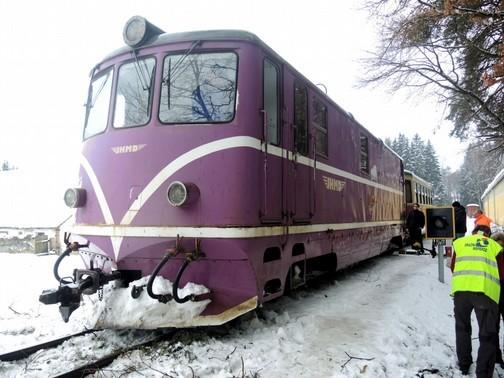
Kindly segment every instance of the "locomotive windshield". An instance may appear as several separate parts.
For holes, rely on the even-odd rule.
[[[232,120],[234,116],[236,90],[237,56],[233,53],[195,53],[187,55],[170,55],[165,58],[163,69],[163,81],[159,114],[160,122],[169,123],[193,123],[226,122]]]
[[[119,72],[114,113],[114,127],[119,128],[143,125],[148,122],[150,115],[151,92],[154,67],[155,67],[155,60],[151,58],[135,61],[125,64],[120,67]]]
[[[104,73],[93,79],[90,86],[86,108],[87,109],[86,116],[86,120],[84,132],[84,137],[85,139],[104,131],[107,126],[108,113],[112,83],[113,70],[109,69]]]

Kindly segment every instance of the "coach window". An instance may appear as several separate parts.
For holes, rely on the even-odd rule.
[[[152,57],[147,59],[143,59],[122,65],[119,70],[114,113],[114,127],[119,128],[143,125],[147,123],[150,117],[150,113],[152,92],[153,73],[155,65],[155,61]]]
[[[267,142],[278,145],[279,144],[278,109],[278,71],[276,66],[269,60],[265,58],[264,63],[264,81],[263,85],[264,97],[263,96],[267,138]]]
[[[362,173],[369,174],[369,155],[368,138],[367,136],[361,133],[360,136],[360,170]]]
[[[306,87],[299,83],[294,83],[294,117],[295,135],[294,133],[295,141],[295,147],[297,152],[303,155],[308,155],[308,140],[307,117],[307,96]]]
[[[105,131],[107,125],[112,84],[113,69],[109,69],[93,79],[89,88],[88,98],[86,106],[86,120],[84,130],[84,139],[85,139]]]
[[[313,102],[313,122],[315,130],[315,141],[316,153],[323,156],[328,157],[328,140],[327,117],[327,110],[326,106],[322,104],[319,101],[315,100]]]

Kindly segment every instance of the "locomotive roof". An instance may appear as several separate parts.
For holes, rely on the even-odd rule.
[[[405,176],[410,175],[417,181],[424,185],[425,186],[432,188],[433,184],[429,182],[417,175],[413,172],[409,170],[405,169],[404,170]]]
[[[242,40],[249,41],[260,45],[267,48],[272,51],[263,41],[254,34],[250,32],[242,30],[207,30],[205,31],[193,31],[174,33],[166,33],[155,36],[142,47],[149,47],[171,43],[184,42],[202,40]],[[132,48],[129,46],[125,45],[105,57],[105,60],[124,53],[131,52]]]

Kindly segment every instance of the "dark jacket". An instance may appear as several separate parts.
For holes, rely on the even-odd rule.
[[[425,225],[425,217],[422,211],[414,209],[409,213],[407,217],[406,224],[407,228],[412,229],[419,228],[423,228]]]
[[[455,227],[455,232],[458,233],[465,233],[467,232],[466,219],[466,211],[464,207],[462,206],[456,206],[458,207],[454,207]]]

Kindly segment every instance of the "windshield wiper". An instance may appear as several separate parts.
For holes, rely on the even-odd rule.
[[[170,99],[171,95],[171,82],[177,78],[183,71],[179,72],[177,76],[174,75],[178,72],[177,71],[184,61],[191,53],[194,49],[201,45],[202,41],[198,40],[193,42],[189,48],[184,53],[175,63],[172,70],[171,59],[169,57],[168,66],[168,72],[166,76],[162,78],[162,83],[167,86],[167,97],[168,97],[167,101],[168,109],[170,109],[170,105],[171,103]]]
[[[148,74],[148,67],[146,66],[145,59],[142,60],[145,70],[145,71],[144,71],[140,65],[137,54],[136,50],[133,50],[134,57],[135,59],[135,63],[134,67],[140,82],[144,91],[150,91],[150,81],[146,77]],[[147,72],[146,74],[145,72],[146,70]]]

